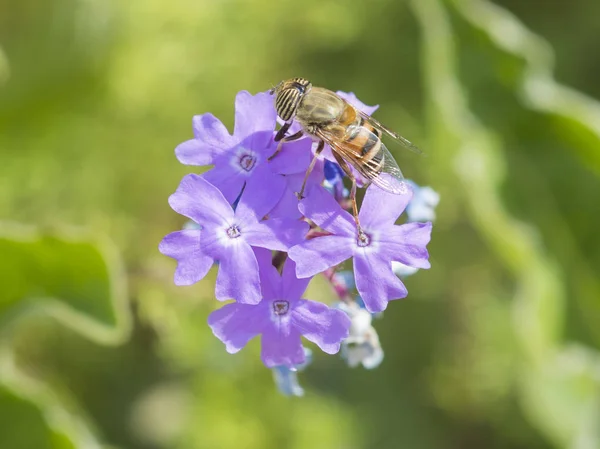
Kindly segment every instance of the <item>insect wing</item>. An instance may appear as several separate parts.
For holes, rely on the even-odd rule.
[[[365,113],[357,109],[359,115],[367,122],[372,126],[393,139],[405,148],[418,154],[423,154],[423,151],[407,139],[402,136],[394,131],[391,130],[372,117]]]
[[[347,162],[351,165],[365,178],[385,191],[396,194],[405,194],[407,188],[401,171],[392,155],[382,142],[376,155],[369,159],[364,159],[362,154],[363,148],[351,142],[345,141],[340,141],[325,131],[321,130],[317,135],[322,139]],[[362,128],[361,133],[370,133],[374,139],[380,139],[368,129]]]

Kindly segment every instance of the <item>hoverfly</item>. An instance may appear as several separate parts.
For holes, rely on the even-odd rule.
[[[419,149],[409,141],[351,105],[335,93],[326,89],[312,86],[311,82],[303,78],[293,78],[281,82],[269,92],[275,95],[274,101],[277,114],[285,122],[276,135],[275,139],[279,144],[276,151],[269,159],[273,158],[281,151],[283,143],[296,140],[307,134],[319,142],[314,157],[306,173],[301,190],[297,195],[301,200],[307,179],[325,145],[329,145],[336,160],[342,169],[352,182],[351,198],[355,220],[360,233],[360,227],[356,202],[356,177],[350,166],[354,168],[360,175],[384,190],[396,194],[406,193],[406,187],[402,173],[393,157],[381,140],[381,135],[385,134],[410,150],[421,153]],[[300,124],[302,129],[293,135],[284,136],[295,119]]]

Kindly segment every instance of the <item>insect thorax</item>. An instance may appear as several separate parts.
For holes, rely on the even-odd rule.
[[[347,104],[338,96],[334,93],[326,89],[320,88],[312,88],[312,90],[303,97],[297,110],[295,118],[303,127],[306,131],[310,132],[312,128],[320,128],[337,123],[344,113]]]

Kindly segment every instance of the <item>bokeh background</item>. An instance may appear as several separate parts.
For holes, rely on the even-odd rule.
[[[600,448],[600,104],[599,1],[497,0],[345,0],[268,1],[264,0],[0,0],[0,449],[120,448],[125,449],[276,449]],[[284,77],[305,76],[315,84],[356,93],[366,104],[381,104],[377,117],[424,148],[426,158],[391,148],[405,173],[419,184],[432,186],[442,195],[430,248],[432,268],[407,279],[409,298],[392,304],[375,324],[387,357],[377,370],[349,369],[339,357],[316,354],[314,362],[299,378],[307,393],[303,398],[286,398],[275,389],[270,372],[260,364],[257,341],[235,356],[228,355],[206,325],[206,316],[218,304],[213,300],[214,272],[194,287],[172,286],[173,261],[157,253],[158,241],[185,222],[166,205],[182,176],[197,169],[178,164],[173,147],[191,137],[191,116],[210,111],[232,126],[233,100],[238,90],[264,91]],[[333,293],[318,279],[309,286],[312,298],[332,302]]]

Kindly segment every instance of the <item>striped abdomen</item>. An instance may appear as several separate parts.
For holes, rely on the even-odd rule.
[[[364,163],[370,161],[369,165],[381,168],[384,161],[383,154],[380,150],[382,145],[380,130],[375,128],[361,116],[357,116],[354,121],[347,129],[346,137],[344,140],[345,143],[352,147],[353,151],[360,159]]]

